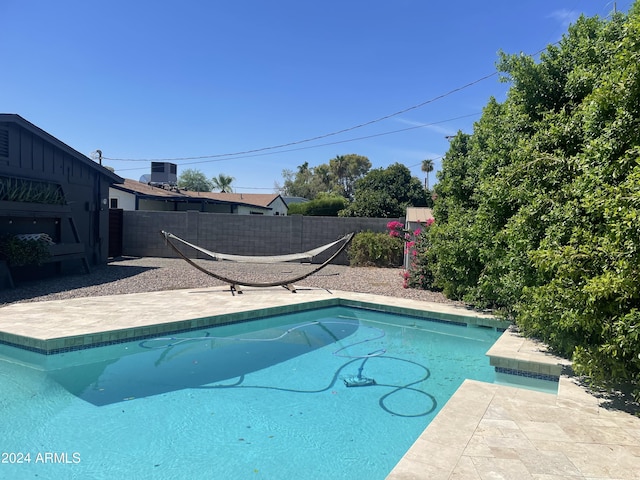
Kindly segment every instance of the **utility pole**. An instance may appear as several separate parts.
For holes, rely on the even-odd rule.
[[[102,165],[102,151],[99,149],[97,149],[96,152],[98,155],[99,165]]]

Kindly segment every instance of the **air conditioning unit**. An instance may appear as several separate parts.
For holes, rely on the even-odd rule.
[[[177,165],[172,163],[164,162],[151,162],[151,172],[150,185],[166,185],[173,186],[177,185]]]

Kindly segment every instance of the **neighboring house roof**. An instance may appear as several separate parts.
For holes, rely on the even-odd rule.
[[[406,222],[416,222],[421,223],[425,222],[430,219],[433,219],[433,212],[431,208],[423,207],[408,207],[406,213]]]
[[[142,197],[161,197],[165,199],[170,198],[180,198],[185,199],[190,197],[184,193],[173,190],[169,190],[159,187],[153,186],[130,179],[124,179],[124,182],[112,185],[112,188],[127,192],[136,194]]]
[[[205,199],[213,201],[217,203],[236,204],[266,208],[271,208],[271,204],[279,198],[281,198],[279,194],[258,194],[236,193],[203,192],[199,192],[184,190],[170,190],[159,187],[152,186],[141,182],[125,178],[123,183],[114,185],[111,187],[126,192],[133,193],[141,197],[147,198],[156,197],[166,199],[182,200],[197,199]]]
[[[309,199],[303,197],[295,196],[284,196],[282,197],[286,204],[289,205],[295,203],[306,203],[310,201]]]
[[[123,179],[108,169],[92,160],[88,157],[69,146],[50,134],[33,124],[17,114],[6,114],[0,114],[0,123],[13,123],[36,135],[65,152],[77,160],[96,170],[101,174],[107,177],[112,181],[116,183],[121,183]]]
[[[201,198],[205,198],[227,202],[264,207],[268,207],[280,197],[281,198],[279,194],[260,194],[238,193],[203,192],[198,192],[182,191],[186,194],[192,197]]]

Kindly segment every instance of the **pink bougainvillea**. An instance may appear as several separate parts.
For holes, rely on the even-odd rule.
[[[404,224],[398,221],[391,221],[387,223],[387,228],[390,230],[395,230],[402,229],[404,228]]]
[[[409,288],[409,280],[410,276],[409,271],[405,270],[402,271],[403,284],[403,288]]]
[[[404,232],[404,224],[398,221],[391,221],[387,223],[387,227],[389,231],[389,234],[393,237],[400,237]]]
[[[429,227],[434,224],[434,219],[431,218],[424,222],[418,222],[423,226],[412,231],[406,228],[402,222],[396,221],[392,221],[388,222],[387,226],[389,233],[392,237],[403,238],[405,241],[405,253],[409,258],[409,264],[407,269],[403,270],[402,275],[404,288],[428,288],[428,276],[425,272],[427,271],[425,253],[427,248],[428,242],[426,234]]]

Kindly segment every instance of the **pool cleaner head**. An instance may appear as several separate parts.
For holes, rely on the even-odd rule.
[[[352,387],[367,386],[376,385],[375,379],[365,377],[357,375],[359,376],[354,376],[343,378],[344,383],[348,387]]]

